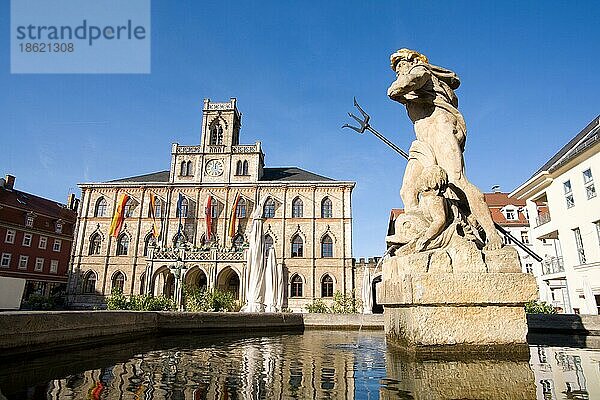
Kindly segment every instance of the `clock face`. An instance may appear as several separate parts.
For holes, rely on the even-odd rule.
[[[214,160],[209,160],[206,164],[205,171],[206,175],[211,176],[219,176],[223,174],[224,168],[223,162],[221,160],[213,159]]]

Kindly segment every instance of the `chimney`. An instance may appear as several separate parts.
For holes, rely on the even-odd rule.
[[[15,181],[15,176],[8,174],[5,177],[5,183],[4,187],[8,190],[13,190]]]
[[[71,210],[77,211],[78,206],[79,202],[79,199],[76,198],[74,193],[70,193],[67,200],[67,208]]]
[[[493,185],[495,186],[491,186],[493,187],[491,188],[494,193],[500,193],[500,187],[501,189],[500,185]]]

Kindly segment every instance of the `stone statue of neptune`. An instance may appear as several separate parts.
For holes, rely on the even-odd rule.
[[[461,84],[458,76],[450,70],[429,64],[427,57],[415,50],[401,49],[391,55],[391,68],[396,72],[397,78],[390,86],[387,93],[390,98],[404,105],[414,125],[416,140],[412,143],[400,193],[407,214],[414,213],[429,215],[427,229],[417,240],[413,251],[422,251],[427,249],[427,244],[444,231],[444,225],[440,220],[446,207],[438,197],[443,194],[445,187],[436,188],[438,194],[427,201],[427,188],[423,187],[421,175],[442,176],[438,186],[445,186],[447,173],[447,186],[451,193],[445,193],[444,197],[457,199],[458,206],[472,225],[483,230],[487,239],[485,250],[496,250],[502,247],[502,240],[496,230],[482,192],[466,178],[463,154],[466,138],[466,126],[464,118],[458,109],[458,99],[454,91]],[[432,166],[439,166],[443,171],[436,171]],[[395,239],[388,237],[388,243],[393,244]],[[437,224],[431,229],[431,223]],[[444,213],[443,218],[448,218]]]

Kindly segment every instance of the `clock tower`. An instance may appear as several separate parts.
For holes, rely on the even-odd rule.
[[[221,150],[224,152],[229,152],[232,146],[239,144],[239,135],[241,124],[241,115],[236,106],[236,98],[231,98],[229,102],[222,102],[218,103],[212,102],[208,99],[204,99],[203,116],[202,124],[201,143],[205,152]]]
[[[250,182],[259,180],[262,176],[264,160],[260,142],[250,145],[240,145],[239,140],[241,124],[241,115],[236,106],[236,98],[232,98],[227,102],[211,102],[209,98],[204,100],[201,136],[201,144],[197,146],[181,146],[177,143],[173,144],[170,178],[171,182],[220,183]]]

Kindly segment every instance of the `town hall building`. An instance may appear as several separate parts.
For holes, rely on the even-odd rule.
[[[241,115],[234,99],[227,102],[204,101],[201,138],[200,145],[172,145],[170,170],[98,183],[81,183],[81,202],[71,269],[68,301],[72,307],[89,307],[102,304],[114,288],[121,289],[126,295],[149,293],[174,297],[183,285],[200,288],[217,288],[233,292],[238,299],[244,300],[246,256],[252,224],[251,214],[256,207],[262,205],[265,246],[274,248],[277,262],[283,266],[286,285],[284,307],[294,311],[306,311],[304,306],[319,298],[329,303],[336,291],[349,294],[361,291],[356,288],[352,264],[352,214],[351,195],[355,182],[334,180],[296,167],[265,168],[265,157],[259,141],[252,144],[240,144]],[[112,220],[120,205],[123,216],[122,226],[115,238],[109,234]]]

